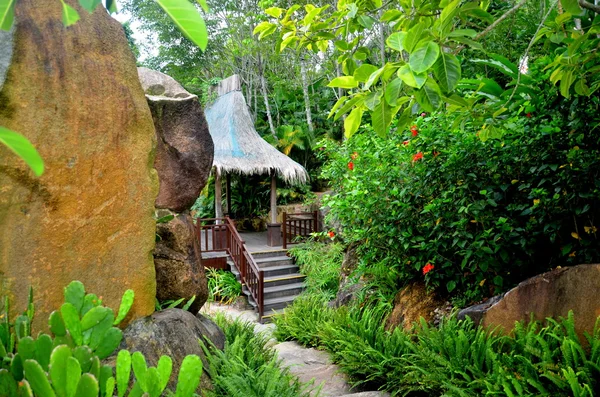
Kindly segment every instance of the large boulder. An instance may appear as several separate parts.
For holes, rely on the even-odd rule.
[[[596,320],[600,313],[600,300],[598,300],[598,288],[600,284],[600,264],[582,265],[573,267],[559,268],[526,280],[509,291],[501,297],[494,300],[491,305],[480,306],[478,310],[464,310],[460,316],[468,315],[480,320],[483,326],[501,327],[508,332],[513,328],[516,321],[524,320],[528,321],[532,315],[535,320],[543,320],[549,317],[555,318],[567,316],[569,311],[573,311],[575,318],[575,328],[579,335],[593,331]]]
[[[428,292],[424,283],[413,283],[404,288],[397,293],[394,299],[394,307],[391,313],[386,320],[386,329],[390,330],[396,327],[401,327],[406,330],[410,330],[415,322],[418,322],[422,318],[428,322],[433,322],[436,314],[436,309],[445,306],[445,302],[441,299],[433,292]]]
[[[36,309],[34,327],[39,330],[47,327],[48,314],[63,303],[63,287],[73,280],[81,280],[89,291],[101,295],[108,306],[118,307],[123,292],[130,287],[136,293],[130,319],[148,315],[154,311],[155,281],[152,254],[155,236],[154,203],[158,189],[158,181],[153,167],[154,129],[152,118],[137,75],[136,62],[129,48],[122,26],[100,6],[92,15],[81,8],[76,0],[65,1],[78,10],[81,18],[75,25],[65,28],[61,20],[62,8],[60,0],[19,0],[16,4],[16,25],[13,33],[0,35],[0,67],[9,63],[4,49],[11,46],[13,53],[0,94],[0,125],[24,134],[37,148],[45,161],[46,171],[39,179],[35,177],[24,163],[0,144],[0,296],[10,296],[14,310],[23,310],[26,306],[29,285],[33,286]]]
[[[208,339],[219,349],[224,349],[225,343],[225,336],[222,330],[208,318],[201,315],[195,316],[189,312],[178,309],[168,309],[134,321],[125,329],[123,341],[120,348],[127,349],[132,352],[138,351],[143,353],[149,366],[155,366],[162,355],[169,355],[173,361],[173,370],[168,386],[172,391],[176,391],[177,378],[181,364],[185,356],[192,354],[201,357],[205,366],[208,364],[199,342]],[[205,389],[210,388],[210,381],[207,375],[203,374],[199,389]]]
[[[212,167],[214,152],[214,146],[202,108],[196,96],[189,93],[172,78],[162,73],[145,68],[138,68],[139,77],[146,94],[147,100],[151,110],[156,130],[157,144],[157,150],[154,165],[158,173],[160,181],[159,193],[156,202],[156,207],[169,209],[178,213],[191,208],[208,179]]]
[[[173,219],[165,223],[157,223],[157,233],[158,239],[154,253],[156,273],[157,291],[157,297],[158,301],[183,299],[187,300],[195,296],[195,299],[189,310],[196,314],[208,298],[208,292],[206,276],[201,262],[199,245],[196,238],[191,216],[188,211],[182,214],[174,215]],[[160,216],[169,215],[163,210],[159,212]]]

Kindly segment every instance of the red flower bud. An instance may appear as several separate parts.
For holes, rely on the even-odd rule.
[[[404,146],[406,146],[411,142],[409,140],[405,140],[403,143]]]
[[[333,231],[329,231],[328,234],[329,237],[333,239],[335,237],[335,233]]]
[[[353,171],[354,167],[354,163],[351,161],[350,161],[347,166],[349,167],[347,168],[351,171]]]
[[[424,159],[423,158],[423,153],[421,152],[416,153],[413,157],[413,162],[420,160]]]
[[[527,113],[526,116],[527,118],[531,118],[532,116],[532,114],[531,113]]]
[[[432,263],[428,263],[422,268],[423,275],[427,275],[426,274],[434,269],[434,265],[430,264]]]
[[[355,152],[350,156],[353,160],[356,159],[358,157],[358,153],[356,152]]]

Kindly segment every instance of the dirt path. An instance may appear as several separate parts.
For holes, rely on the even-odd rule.
[[[331,363],[328,353],[311,348],[306,348],[294,342],[288,342],[278,343],[275,339],[271,338],[273,348],[278,352],[278,356],[282,361],[283,366],[289,367],[291,372],[297,376],[301,382],[308,383],[314,380],[315,387],[321,385],[321,391],[320,396],[325,397],[385,397],[390,395],[383,392],[370,392],[352,393],[346,378],[335,364]],[[257,314],[250,310],[239,310],[232,306],[222,305],[213,303],[204,305],[202,312],[209,314],[221,312],[232,319],[239,319],[255,324],[255,333],[263,332],[271,337],[275,324],[259,324]]]

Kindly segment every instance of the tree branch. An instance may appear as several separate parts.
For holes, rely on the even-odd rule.
[[[600,14],[600,6],[592,3],[590,3],[585,0],[578,0],[578,3],[580,7],[590,10],[598,14]]]

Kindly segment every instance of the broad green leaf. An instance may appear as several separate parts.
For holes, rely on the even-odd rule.
[[[511,77],[516,77],[517,72],[513,72],[510,68],[503,63],[499,61],[495,60],[476,59],[470,60],[470,61],[477,64],[480,64],[493,67],[494,68]]]
[[[411,69],[409,65],[405,65],[398,70],[398,75],[406,85],[416,88],[420,88],[424,85],[427,78],[427,74],[425,73],[419,74],[415,74]]]
[[[452,292],[456,287],[456,282],[452,280],[447,283],[447,288],[448,292]]]
[[[109,12],[109,13],[113,14],[118,12],[116,1],[117,0],[106,0],[106,7]]]
[[[448,37],[466,37],[473,38],[477,35],[477,31],[476,31],[472,29],[456,29],[448,34]]]
[[[459,61],[454,55],[443,52],[434,65],[433,70],[434,75],[438,81],[443,92],[448,93],[453,91],[461,77],[461,69]]]
[[[7,31],[9,31],[14,21],[14,9],[16,0],[0,0],[0,29]]]
[[[400,78],[396,78],[390,82],[386,87],[385,92],[385,99],[389,106],[396,106],[396,102],[400,94],[403,83]]]
[[[375,108],[371,114],[372,120],[372,125],[375,132],[381,137],[387,137],[388,129],[391,123],[392,118],[395,116],[400,107],[389,107],[385,101],[381,101],[379,105]]]
[[[344,121],[344,129],[346,138],[350,138],[357,131],[360,126],[362,120],[363,112],[362,108],[358,108],[353,109]]]
[[[465,99],[460,96],[456,94],[454,94],[449,97],[445,97],[444,99],[448,104],[453,105],[459,107],[463,107],[468,108],[471,106],[470,105]]]
[[[364,86],[364,89],[367,90],[373,85],[376,84],[382,74],[385,70],[385,66],[373,72],[369,77]]]
[[[80,5],[86,10],[90,13],[92,13],[101,2],[101,0],[78,0]]]
[[[357,20],[360,25],[367,29],[371,29],[376,21],[375,19],[367,15],[362,15],[358,16]]]
[[[577,16],[582,14],[583,12],[582,8],[578,5],[578,0],[560,0],[563,8],[566,12],[571,14],[572,15]]]
[[[80,18],[80,17],[77,11],[73,8],[64,2],[64,0],[61,0],[62,6],[62,13],[63,23],[65,27],[71,26],[72,25],[76,23]]]
[[[334,121],[336,121],[347,112],[354,107],[361,105],[365,98],[364,94],[358,94],[353,97],[346,102],[337,112],[334,117]]]
[[[200,49],[205,50],[208,42],[208,34],[204,20],[195,7],[188,0],[155,0],[167,14],[184,35],[200,48]]]
[[[280,18],[284,10],[284,9],[277,7],[272,7],[265,9],[265,11],[264,11],[266,14],[275,18]]]
[[[439,87],[433,80],[429,79],[426,83],[419,91],[415,92],[415,97],[417,101],[426,112],[432,112],[438,109],[442,102],[441,92]]]
[[[366,82],[373,72],[377,71],[378,69],[377,67],[372,65],[368,64],[365,63],[355,70],[353,76],[357,81],[362,82]]]
[[[343,96],[338,99],[338,100],[334,105],[330,111],[328,115],[328,118],[335,114],[339,107],[343,104],[348,100],[348,97],[347,96]]]
[[[197,0],[198,4],[201,6],[204,11],[205,12],[209,12],[209,8],[207,3],[206,0]]]
[[[44,171],[44,162],[35,148],[25,137],[15,132],[3,127],[0,127],[0,142],[6,146],[24,161],[33,171],[36,176],[41,176]]]
[[[421,39],[426,28],[425,23],[421,22],[411,28],[407,33],[405,38],[402,43],[405,51],[407,51],[410,55],[415,48],[417,44]]]
[[[425,72],[434,65],[440,54],[440,48],[435,42],[429,41],[418,46],[415,51],[411,54],[409,62],[410,68],[417,74]]]
[[[565,71],[561,79],[560,84],[560,92],[563,97],[568,98],[570,97],[570,88],[572,84],[573,84],[575,80],[575,76],[574,75],[573,70],[568,70],[566,71]]]
[[[268,22],[265,21],[256,26],[253,32],[254,35],[259,34],[259,40],[271,34],[275,31],[277,27],[275,24]]]
[[[346,89],[355,88],[358,86],[358,81],[352,76],[341,76],[333,79],[327,86],[333,88],[342,88]]]
[[[374,110],[376,106],[378,106],[381,101],[381,97],[379,93],[377,92],[371,92],[365,99],[364,103],[367,108],[372,111]]]

